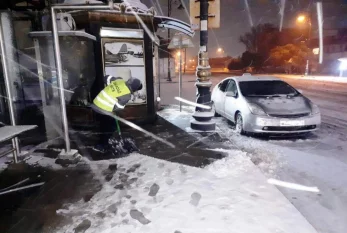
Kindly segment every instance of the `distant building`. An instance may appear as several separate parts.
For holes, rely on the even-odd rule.
[[[340,29],[338,30],[324,30],[323,45],[323,64],[319,65],[318,71],[322,74],[339,75],[339,68],[340,62],[337,60],[341,58],[347,57],[347,29]],[[313,50],[313,53],[317,55],[314,57],[313,62],[318,62],[319,46],[319,38],[315,38],[310,41],[310,46]]]

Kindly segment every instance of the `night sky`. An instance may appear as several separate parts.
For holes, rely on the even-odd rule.
[[[245,0],[221,0],[221,28],[209,30],[209,46],[208,46],[210,57],[221,56],[216,53],[217,47],[222,47],[227,55],[235,57],[240,55],[244,52],[245,48],[238,40],[239,36],[250,30],[251,25],[245,3]],[[281,0],[248,0],[253,23],[255,25],[262,23],[272,23],[276,25],[280,25],[280,4]],[[324,29],[334,29],[343,27],[347,29],[347,1],[341,0],[323,0]],[[312,18],[313,32],[316,28],[317,18],[315,1],[309,0],[287,0],[284,14],[283,27],[297,27],[295,20],[297,15],[303,12],[309,12]],[[189,17],[187,13],[189,11],[189,0],[183,0],[188,9],[188,11],[177,9],[178,4],[173,4],[171,17],[177,18],[189,23]],[[142,0],[148,6],[155,6],[160,14],[162,11],[164,15],[167,15],[167,0]],[[192,41],[196,47],[187,51],[187,58],[197,55],[199,42],[199,35],[198,31]],[[167,33],[162,34],[158,33],[166,38]]]

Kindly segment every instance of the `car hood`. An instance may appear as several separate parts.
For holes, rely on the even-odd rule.
[[[306,114],[311,112],[311,110],[310,101],[306,98],[302,96],[299,96],[295,97],[272,97],[268,98],[258,97],[248,97],[246,98],[248,102],[256,104],[262,108],[267,114],[272,115],[287,115]]]

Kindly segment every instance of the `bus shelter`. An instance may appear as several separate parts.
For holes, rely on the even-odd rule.
[[[40,90],[45,118],[45,126],[50,138],[60,135],[64,135],[65,149],[61,154],[71,156],[77,152],[71,149],[69,135],[69,124],[91,125],[93,121],[93,115],[90,105],[93,99],[104,86],[104,75],[120,76],[125,79],[136,77],[142,81],[144,88],[137,93],[122,112],[120,117],[138,122],[153,122],[156,118],[156,112],[159,106],[159,101],[157,89],[158,75],[158,48],[159,42],[155,32],[160,28],[174,29],[190,36],[195,35],[188,24],[175,19],[156,15],[153,9],[144,11],[128,5],[112,3],[108,5],[69,5],[63,4],[51,6],[52,31],[40,32],[31,32],[30,36],[34,39],[37,68],[40,78]],[[61,19],[61,12],[71,15],[75,23],[73,30],[63,31],[59,30],[57,15]]]

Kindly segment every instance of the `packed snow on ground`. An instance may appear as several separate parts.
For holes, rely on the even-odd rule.
[[[237,149],[244,152],[251,160],[269,179],[274,178],[283,181],[310,187],[318,187],[319,193],[300,191],[283,187],[277,187],[281,191],[320,233],[345,233],[347,228],[347,182],[347,137],[346,132],[342,129],[323,122],[321,129],[305,137],[277,138],[255,137],[241,136],[236,133],[233,125],[224,118],[221,117],[212,119],[216,122],[216,131],[222,137],[229,140],[223,144],[223,148]],[[162,114],[171,119],[165,115],[173,114],[177,118],[179,113],[174,109],[166,109]],[[186,126],[181,128],[186,130]]]
[[[252,162],[258,166],[268,178],[275,178],[284,181],[311,187],[316,185],[321,192],[317,193],[295,190],[289,188],[279,187],[279,189],[294,205],[320,233],[345,233],[347,228],[347,187],[347,155],[346,135],[328,127],[324,123],[322,129],[310,135],[306,138],[257,138],[237,135],[232,126],[223,118],[216,119],[217,127],[224,129],[223,131],[224,137],[228,138],[230,148],[237,148],[245,152],[247,156],[251,158]]]
[[[73,232],[77,229],[87,229],[86,232],[121,232],[142,233],[149,232],[154,233],[173,232],[190,233],[203,232],[224,233],[257,232],[261,233],[288,232],[316,232],[312,227],[285,198],[276,188],[266,182],[265,178],[245,156],[243,152],[237,151],[229,151],[229,157],[223,159],[202,169],[159,160],[139,154],[132,154],[128,157],[108,162],[119,164],[117,170],[112,178],[107,183],[104,176],[108,166],[107,162],[89,162],[95,175],[103,184],[101,191],[94,195],[89,202],[80,201],[66,205],[64,209],[59,209],[57,213],[71,218],[73,223],[62,228],[57,232]]]

